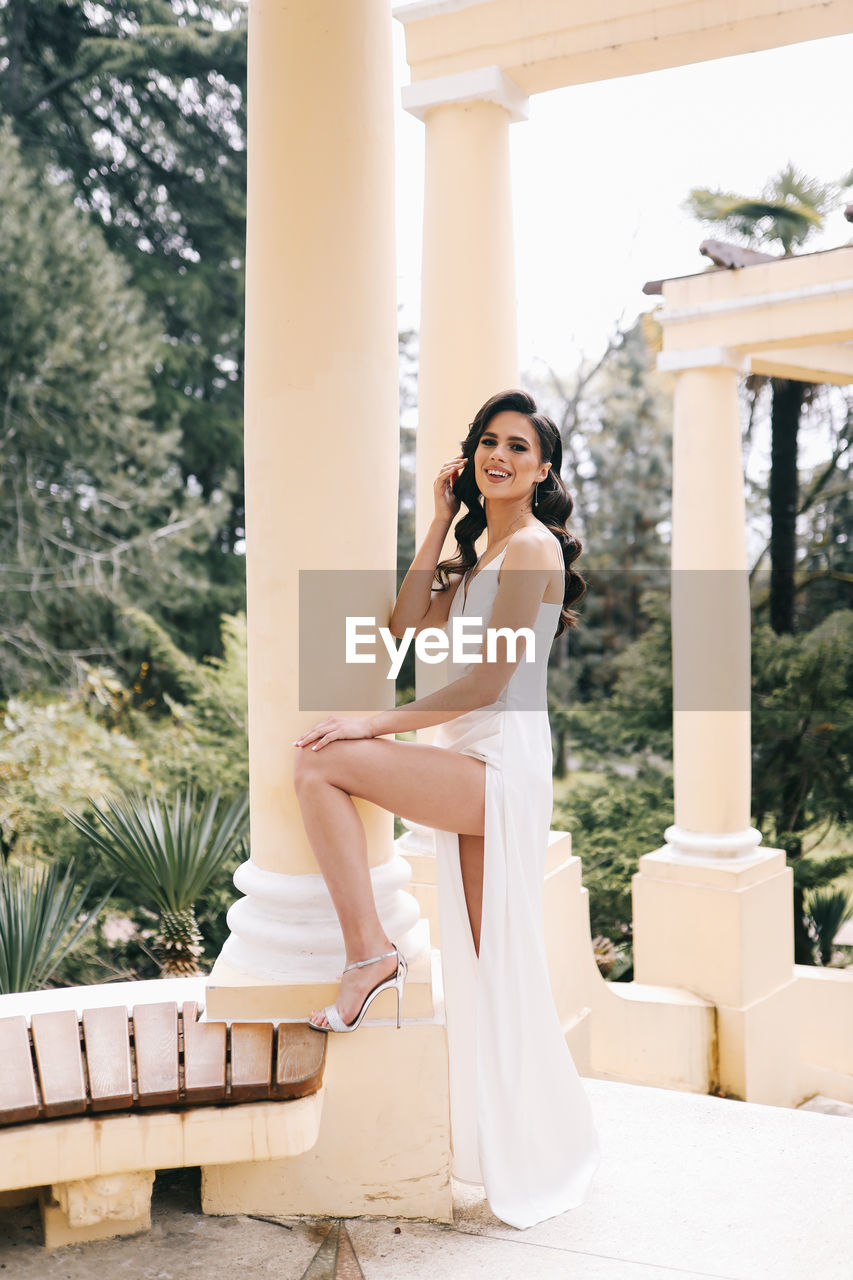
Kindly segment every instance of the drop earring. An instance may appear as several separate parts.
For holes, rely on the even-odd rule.
[[[538,503],[538,482],[536,483],[534,494],[534,499],[533,506],[536,507]]]

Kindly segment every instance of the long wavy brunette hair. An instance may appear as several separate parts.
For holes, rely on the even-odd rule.
[[[465,573],[478,560],[473,546],[487,524],[483,496],[476,483],[473,462],[475,451],[492,418],[506,410],[521,413],[534,429],[538,438],[542,462],[552,462],[545,480],[539,482],[537,504],[531,511],[561,542],[565,566],[565,590],[557,636],[577,625],[579,615],[569,607],[585,593],[587,583],[572,566],[582,551],[581,541],[564,527],[575,505],[561,478],[562,444],[559,431],[552,419],[539,411],[532,397],[522,390],[510,390],[493,395],[478,411],[461,446],[467,463],[453,484],[453,492],[469,510],[453,527],[459,551],[454,558],[439,561],[434,573],[443,592],[450,584],[450,575]]]

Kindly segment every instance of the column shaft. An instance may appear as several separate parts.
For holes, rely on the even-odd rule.
[[[708,835],[746,832],[750,823],[750,616],[745,544],[745,514],[736,369],[719,367],[687,369],[677,375],[674,408],[672,575],[673,710],[676,829]]]
[[[518,384],[514,251],[509,142],[510,111],[494,102],[476,101],[442,104],[427,112],[417,453],[417,541],[423,538],[433,514],[433,482],[443,461],[456,454],[476,411],[490,395]]]
[[[243,897],[227,913],[231,934],[215,967],[208,993],[209,1016],[300,1016],[334,998],[345,952],[339,922],[305,833],[293,783],[294,739],[328,714],[392,707],[395,694],[384,665],[352,665],[328,652],[337,628],[318,624],[306,633],[306,614],[338,620],[335,610],[386,622],[394,602],[399,441],[393,149],[393,88],[390,16],[384,0],[293,0],[252,0],[249,23],[245,443],[248,620],[251,858],[234,876]],[[393,851],[393,815],[360,799],[354,800],[365,827],[374,891],[382,924],[412,960],[428,938],[413,896],[404,891],[411,870]],[[332,593],[314,608],[301,607],[300,574],[302,570],[324,571]],[[301,680],[309,663],[323,700],[358,691],[346,706],[300,707]],[[248,991],[249,980],[266,984],[255,998]]]
[[[394,221],[392,45],[387,6],[380,0],[301,0],[293,5],[254,0],[250,10],[249,51],[245,431],[252,862],[268,871],[317,872],[291,784],[293,740],[324,713],[299,710],[298,571],[394,569],[399,429]],[[388,815],[364,805],[360,808],[371,828],[371,862],[389,855]],[[375,613],[386,601],[363,600],[362,614]],[[353,667],[354,680],[374,668]]]

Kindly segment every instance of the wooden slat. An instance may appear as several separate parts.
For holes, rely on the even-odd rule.
[[[140,1106],[174,1105],[179,1099],[178,1027],[177,1006],[174,1002],[147,1005],[135,1005],[133,1009],[134,1047],[136,1060],[138,1101]]]
[[[183,1004],[182,1014],[184,1061],[184,1100],[189,1104],[224,1100],[226,1095],[226,1024],[222,1022],[196,1022],[196,1004]]]
[[[33,1067],[28,1030],[25,1017],[21,1015],[0,1019],[0,1125],[32,1120],[39,1116],[40,1104]]]
[[[87,1105],[87,1091],[82,1059],[78,1018],[74,1010],[32,1014],[31,1027],[37,1062],[44,1114],[47,1118],[85,1112]]]
[[[278,1027],[275,1077],[273,1087],[273,1096],[282,1099],[302,1097],[317,1091],[322,1083],[328,1037],[324,1034],[319,1035],[304,1023],[280,1023]]]
[[[224,1024],[197,1022],[197,1005],[185,1003],[179,1020],[177,1004],[139,1005],[133,1009],[134,1053],[130,1052],[128,1016],[123,1006],[83,1011],[85,1057],[81,1054],[80,1028],[73,1011],[33,1015],[32,1026],[39,1077],[34,1074],[25,1018],[0,1019],[0,1125],[85,1112],[89,1103],[87,1079],[93,1112],[128,1110],[134,1105],[133,1056],[136,1060],[136,1092],[139,1106],[193,1105],[221,1101],[241,1102],[272,1097],[282,1100],[310,1095],[322,1086],[327,1040],[302,1023],[281,1023],[276,1033],[270,1022]],[[183,1044],[184,1074],[180,1076],[179,1047]],[[230,1040],[230,1077],[225,1064]],[[39,1096],[39,1081],[42,1085],[43,1106]]]
[[[271,1023],[257,1023],[232,1023],[230,1029],[231,1051],[231,1099],[236,1102],[269,1097],[271,1090],[273,1027]]]
[[[94,1112],[130,1107],[133,1102],[133,1092],[128,1015],[126,1006],[84,1009],[82,1018],[91,1107]]]

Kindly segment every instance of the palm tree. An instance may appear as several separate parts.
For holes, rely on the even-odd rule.
[[[815,941],[820,963],[825,966],[830,964],[833,954],[834,939],[841,926],[853,918],[853,893],[839,888],[813,889],[808,895],[806,912],[810,930]]]
[[[684,207],[700,220],[710,224],[721,225],[726,233],[740,238],[750,248],[780,244],[783,256],[789,256],[823,225],[825,213],[839,201],[841,193],[853,178],[852,173],[839,184],[824,184],[806,176],[790,164],[768,181],[761,196],[751,197],[698,188],[692,189]],[[771,462],[769,493],[771,525],[770,554],[771,561],[769,606],[770,624],[776,634],[793,633],[795,626],[796,519],[798,511],[798,432],[802,411],[815,395],[817,385],[797,380],[772,377],[771,383]],[[754,375],[750,380],[750,389],[756,394],[768,379]]]
[[[214,792],[205,802],[198,797],[193,784],[177,793],[171,808],[157,796],[133,792],[123,802],[106,797],[103,810],[90,795],[88,799],[105,831],[79,814],[65,808],[66,817],[97,846],[109,867],[148,899],[160,914],[160,930],[154,946],[164,974],[182,977],[198,973],[202,947],[194,907],[234,853],[247,857],[248,793],[243,790],[219,816],[220,791]]]
[[[100,901],[83,914],[92,885],[93,876],[81,887],[71,861],[63,871],[57,863],[51,864],[46,870],[0,863],[0,993],[4,994],[42,989],[74,945],[90,927],[112,893],[112,886]]]

